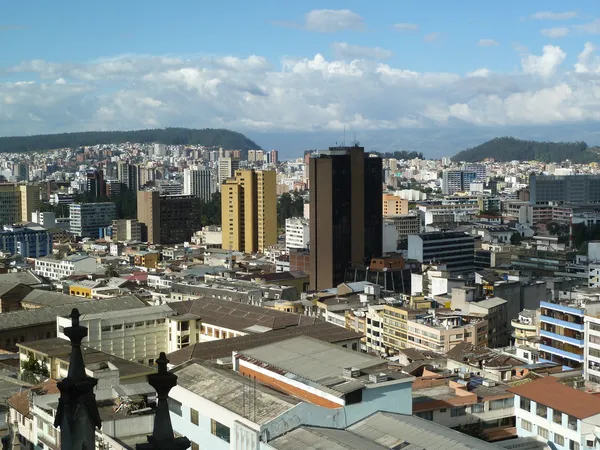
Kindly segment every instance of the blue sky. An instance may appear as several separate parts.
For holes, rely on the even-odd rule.
[[[0,135],[93,129],[137,128],[180,125],[197,127],[222,126],[246,132],[318,132],[343,128],[384,133],[398,130],[463,127],[507,127],[521,125],[549,126],[600,121],[600,94],[596,87],[600,66],[595,46],[600,44],[600,2],[596,1],[412,1],[314,1],[286,2],[266,0],[209,2],[205,1],[104,0],[100,2],[8,0],[0,3]]]

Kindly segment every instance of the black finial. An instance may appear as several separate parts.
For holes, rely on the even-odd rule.
[[[165,352],[161,352],[156,362],[158,369],[157,373],[148,375],[148,383],[157,391],[158,401],[155,416],[153,432],[151,436],[148,436],[148,443],[140,444],[136,444],[136,450],[184,450],[190,448],[190,441],[185,437],[175,438],[172,427],[167,401],[169,392],[177,383],[177,376],[167,371],[167,365],[169,361],[166,357]]]

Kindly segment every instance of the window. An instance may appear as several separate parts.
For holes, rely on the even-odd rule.
[[[441,413],[445,413],[446,412],[446,408],[443,408],[438,411]]]
[[[572,440],[570,440],[569,446],[569,450],[580,450],[580,445],[579,443]]]
[[[199,418],[198,411],[192,408],[190,408],[190,420],[194,425],[198,425],[199,421]]]
[[[531,411],[531,401],[528,399],[521,397],[520,400],[520,409],[522,409],[529,412]]]
[[[564,446],[564,438],[563,436],[556,433],[554,435],[554,443],[558,444],[556,445]]]
[[[102,326],[101,329],[102,332],[110,332],[111,330],[111,326]]]
[[[464,416],[466,415],[466,407],[462,406],[463,407],[455,407],[451,409],[451,417],[455,417]]]
[[[433,420],[433,411],[424,411],[422,412],[416,413],[417,416],[424,419],[431,421]]]
[[[548,429],[538,426],[537,433],[542,438],[547,440],[549,436],[549,434]]]
[[[537,403],[537,407],[536,412],[537,416],[544,418],[547,418],[547,410],[548,408],[544,405]]]
[[[577,418],[576,418],[572,416],[568,415],[568,428],[572,430],[577,430]]]
[[[200,450],[199,444],[196,443],[192,441],[191,444],[191,450]]]
[[[230,442],[230,428],[220,423],[213,419],[211,419],[211,434],[212,434],[227,442]]]
[[[482,403],[477,403],[472,405],[471,410],[472,413],[479,413],[484,412],[484,404]]]
[[[130,329],[133,328],[134,324],[132,323],[126,323],[125,326],[126,329]]]
[[[553,413],[553,422],[558,424],[562,424],[562,412],[554,410]]]
[[[593,447],[594,445],[594,440],[586,440],[586,446],[589,447]]]
[[[522,419],[521,420],[521,428],[527,431],[531,432],[532,428],[532,423],[526,420]]]
[[[144,322],[142,321],[140,322],[136,322],[135,325],[136,328],[141,327],[145,326],[144,325]]]
[[[117,330],[121,330],[122,328],[122,324],[117,324],[119,325],[113,325],[112,328],[113,331]]]
[[[182,404],[179,402],[175,400],[170,397],[169,396],[167,400],[168,406],[170,411],[177,415],[182,416]]]

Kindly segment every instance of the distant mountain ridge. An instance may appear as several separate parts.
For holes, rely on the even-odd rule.
[[[524,140],[511,137],[500,137],[488,141],[478,146],[461,151],[452,157],[453,161],[477,162],[488,158],[492,158],[500,162],[505,162],[515,160],[520,160],[524,161],[535,160],[543,162],[561,162],[568,159],[574,163],[588,163],[600,160],[600,147],[590,147],[584,142],[543,142]]]
[[[120,144],[128,142],[143,143],[160,143],[168,145],[198,145],[220,147],[227,149],[241,149],[244,153],[251,149],[262,149],[256,143],[242,134],[234,131],[223,129],[211,129],[165,128],[161,129],[135,130],[129,131],[96,131],[10,137],[0,137],[0,152],[5,153],[48,150],[60,148],[73,148],[103,144]]]

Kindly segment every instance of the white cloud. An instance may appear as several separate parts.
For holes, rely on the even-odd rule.
[[[497,46],[501,44],[495,40],[491,39],[480,39],[477,44],[478,46],[483,47]]]
[[[558,38],[567,36],[569,33],[569,28],[565,27],[556,27],[554,28],[549,28],[543,29],[540,31],[541,35],[552,38]]]
[[[434,42],[438,40],[442,37],[442,34],[438,32],[431,32],[433,33],[429,33],[424,36],[424,41],[428,43],[430,43]]]
[[[574,28],[578,31],[582,33],[589,34],[600,34],[600,19],[596,19],[591,22],[584,24],[575,25]]]
[[[305,21],[304,25],[307,30],[323,33],[327,33],[345,30],[360,30],[364,28],[363,18],[359,14],[347,9],[338,10],[324,9],[313,10],[305,14]]]
[[[548,77],[553,75],[566,58],[566,54],[560,47],[549,45],[543,46],[543,54],[539,56],[535,55],[524,55],[521,60],[523,71],[527,74],[539,75],[543,77]]]
[[[414,31],[419,29],[419,25],[411,23],[397,23],[392,26],[397,30],[400,31]]]
[[[534,13],[531,17],[532,19],[541,20],[565,20],[572,19],[578,17],[578,13],[576,11],[554,12],[547,11],[538,12]]]
[[[560,70],[566,56],[560,47],[546,46],[538,55],[528,54],[522,56],[522,72],[495,73],[487,68],[480,68],[464,75],[440,72],[420,72],[396,64],[379,62],[366,55],[349,59],[328,59],[320,54],[306,58],[284,59],[280,64],[257,55],[244,58],[222,56],[183,58],[129,55],[84,63],[55,63],[48,61],[28,61],[8,70],[10,78],[0,78],[0,135],[7,135],[84,130],[130,129],[167,126],[222,127],[246,132],[267,131],[316,131],[339,130],[345,124],[360,130],[385,130],[422,127],[454,126],[464,123],[483,126],[504,125],[545,125],[600,120],[600,62],[592,43],[586,43],[572,71]]]
[[[331,44],[331,46],[337,58],[344,59],[378,59],[383,60],[391,58],[393,55],[392,51],[378,47],[370,47],[351,45],[344,42],[336,42]]]

